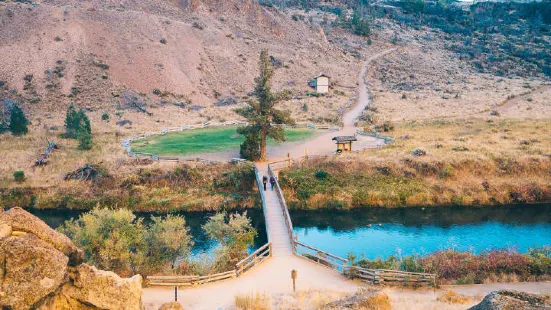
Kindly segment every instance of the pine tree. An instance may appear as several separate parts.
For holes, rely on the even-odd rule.
[[[10,121],[9,128],[13,135],[17,136],[22,135],[24,135],[28,133],[28,129],[27,127],[28,121],[20,107],[16,104],[14,104],[11,110],[10,117]]]
[[[91,127],[89,119],[85,113],[83,109],[80,109],[77,114],[78,124],[77,129],[77,133],[81,129],[90,134],[91,134]]]
[[[65,126],[66,131],[65,136],[66,138],[70,138],[74,139],[77,137],[77,133],[79,125],[79,121],[78,114],[73,105],[71,104],[68,108],[66,113]]]
[[[91,133],[86,130],[86,128],[82,127],[81,127],[77,133],[78,145],[78,149],[81,150],[89,150],[92,148],[93,144],[92,137]]]
[[[241,146],[241,151],[245,159],[266,161],[266,141],[268,136],[276,141],[285,141],[284,130],[281,126],[273,126],[273,124],[294,124],[288,112],[275,109],[275,105],[284,98],[286,93],[271,93],[270,80],[273,74],[273,68],[269,58],[267,50],[262,50],[260,54],[259,67],[260,74],[255,80],[255,88],[253,93],[257,100],[248,101],[248,106],[243,108],[237,109],[236,112],[246,118],[251,125],[239,128],[238,133],[246,135],[246,139]]]

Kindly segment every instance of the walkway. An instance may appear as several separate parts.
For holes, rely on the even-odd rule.
[[[265,200],[267,207],[265,219],[268,224],[267,229],[268,240],[272,243],[272,257],[280,257],[293,256],[293,250],[288,231],[285,222],[282,208],[278,197],[276,191],[272,191],[268,183],[268,187],[264,194]],[[268,170],[268,164],[266,163],[256,164],[260,178],[263,176],[269,177]]]

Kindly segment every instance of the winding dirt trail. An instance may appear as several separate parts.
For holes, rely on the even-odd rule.
[[[268,148],[269,161],[275,161],[285,159],[288,153],[293,158],[304,156],[307,150],[308,155],[323,155],[332,154],[336,149],[335,143],[331,139],[335,136],[350,136],[355,135],[356,131],[355,122],[364,110],[369,105],[370,97],[365,78],[370,63],[375,60],[396,50],[396,48],[392,48],[374,55],[367,59],[363,64],[357,79],[358,87],[358,98],[356,104],[343,115],[343,128],[339,131],[329,131],[315,135],[312,139],[291,144],[273,146]],[[371,148],[377,148],[384,145],[384,141],[373,137],[358,136],[358,141],[354,143],[354,149],[357,150]]]

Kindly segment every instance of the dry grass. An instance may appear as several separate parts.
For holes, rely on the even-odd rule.
[[[462,295],[452,290],[447,290],[446,292],[440,295],[437,299],[438,301],[447,303],[452,304],[466,304],[471,302],[472,298],[468,296]]]
[[[271,298],[265,294],[259,293],[253,293],[255,294],[243,295],[235,296],[235,305],[236,309],[243,310],[268,310],[272,309],[271,305]]]
[[[289,201],[294,207],[305,208],[376,206],[438,205],[479,205],[540,202],[550,199],[549,172],[551,168],[551,123],[543,120],[523,121],[513,120],[488,122],[483,120],[458,120],[452,121],[411,122],[398,125],[390,134],[396,141],[381,149],[343,155],[325,160],[316,160],[299,164],[290,171],[282,172],[281,179]],[[326,180],[314,177],[317,170],[325,170],[330,174]],[[425,150],[427,155],[417,157],[411,153],[418,148]]]

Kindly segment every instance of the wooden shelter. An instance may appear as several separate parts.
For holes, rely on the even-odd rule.
[[[315,89],[317,93],[327,93],[329,90],[329,76],[326,75],[322,73],[320,73],[320,74],[314,77],[310,84]]]
[[[348,152],[352,151],[352,142],[357,141],[357,138],[354,136],[336,136],[331,140],[336,141],[337,147],[337,152]]]

